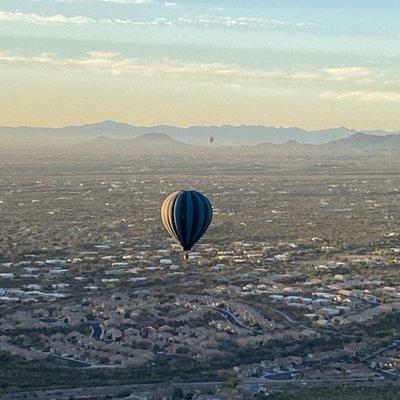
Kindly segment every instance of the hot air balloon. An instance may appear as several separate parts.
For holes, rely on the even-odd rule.
[[[209,144],[212,144],[215,140],[216,139],[212,136],[211,136],[208,138]]]
[[[182,190],[170,194],[164,201],[161,207],[161,219],[167,231],[182,247],[185,253],[185,259],[187,258],[187,254],[203,235],[207,231],[212,219],[212,205],[206,196],[199,192],[192,190]]]

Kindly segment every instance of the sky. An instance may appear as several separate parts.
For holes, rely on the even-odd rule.
[[[139,125],[167,124],[176,126],[240,124],[278,126],[298,126],[309,130],[343,126],[358,129],[400,130],[400,0],[117,0],[0,0],[0,125],[58,126],[113,120]]]

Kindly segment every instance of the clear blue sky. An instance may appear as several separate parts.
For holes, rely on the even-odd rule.
[[[343,125],[361,129],[382,128],[388,130],[400,130],[400,31],[399,27],[400,2],[393,0],[226,0],[222,1],[190,0],[1,0],[0,5],[0,91],[7,96],[0,96],[0,124],[15,125],[23,124],[55,126],[106,119],[113,119],[144,125],[165,123],[179,125],[240,123],[282,126],[299,126],[311,129]]]

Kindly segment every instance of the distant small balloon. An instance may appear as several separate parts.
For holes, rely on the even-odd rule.
[[[211,136],[208,138],[209,144],[212,144],[215,140],[216,139],[212,136]]]

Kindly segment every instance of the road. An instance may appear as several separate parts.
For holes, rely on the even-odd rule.
[[[377,350],[374,352],[369,354],[360,360],[363,362],[367,361],[372,358],[388,350],[391,350],[399,347],[400,345],[400,341],[395,340],[392,344],[381,349]]]
[[[40,350],[30,347],[29,349],[34,352],[42,354],[48,357],[50,357],[67,361],[71,364],[71,366],[79,368],[85,368],[92,367],[92,364],[87,362],[75,359],[70,357],[59,356],[48,352],[44,352]]]
[[[354,378],[339,378],[317,379],[303,379],[299,380],[293,379],[267,379],[263,378],[253,379],[248,379],[244,381],[247,384],[259,384],[282,383],[296,383],[302,385],[302,384],[319,383],[319,384],[330,383],[344,384],[350,382],[371,382],[371,378],[356,377]],[[384,381],[385,377],[382,376],[373,378],[373,381]]]
[[[102,399],[107,395],[117,396],[120,393],[128,391],[135,394],[142,395],[157,393],[165,394],[172,391],[174,387],[179,387],[186,391],[192,391],[199,390],[205,392],[215,390],[221,386],[221,382],[191,382],[187,383],[175,383],[153,384],[122,385],[85,388],[58,389],[13,393],[0,395],[0,400],[34,399],[39,400],[66,400],[72,397],[80,397],[90,399]]]
[[[260,334],[264,333],[264,332],[250,327],[243,324],[237,319],[235,315],[226,310],[218,308],[213,308],[217,311],[228,321],[232,324],[240,328],[248,330],[258,334]]]
[[[249,330],[255,333],[261,334],[266,332],[249,327],[241,323],[233,314],[226,310],[218,308],[213,308],[216,310],[220,312],[223,316],[226,319],[234,325],[244,329]],[[306,329],[310,329],[310,327],[301,324],[297,321],[293,320],[290,316],[283,312],[277,309],[267,305],[264,306],[266,307],[273,312],[277,313],[289,322],[293,324],[297,324],[298,326]]]
[[[369,354],[360,360],[362,362],[367,362],[376,356],[381,354],[386,351],[389,350],[395,349],[400,347],[400,341],[396,339],[393,343],[383,348],[377,350],[372,353]],[[386,378],[392,380],[399,381],[400,379],[400,374],[377,367],[373,368],[373,369],[381,374]]]
[[[0,400],[36,399],[37,400],[66,400],[72,397],[80,397],[90,399],[96,399],[103,398],[107,395],[117,395],[120,393],[129,391],[134,394],[147,395],[158,393],[166,394],[170,392],[176,387],[182,388],[185,391],[214,391],[221,386],[221,382],[211,381],[213,382],[163,383],[165,384],[147,384],[125,385],[85,388],[58,389],[13,393],[0,395]],[[275,388],[284,389],[287,385],[310,386],[323,386],[327,384],[334,385],[342,385],[348,383],[352,383],[358,386],[379,386],[386,385],[387,381],[382,377],[373,380],[366,378],[335,379],[321,380],[316,379],[304,380],[270,380],[262,378],[258,378],[244,379],[243,384],[248,388],[253,388],[257,389],[261,386],[265,386],[269,388]],[[400,382],[390,382],[400,386]]]
[[[268,308],[270,310],[278,314],[288,321],[289,322],[294,324],[298,324],[298,321],[293,320],[289,315],[275,308],[265,304],[263,305]]]
[[[85,368],[90,367],[93,365],[89,363],[84,361],[79,360],[69,357],[60,356],[53,354],[49,352],[45,352],[39,349],[36,349],[30,346],[24,345],[19,345],[15,347],[17,347],[25,349],[30,350],[33,352],[41,354],[47,357],[50,357],[63,360],[68,361],[71,366],[79,368]]]

